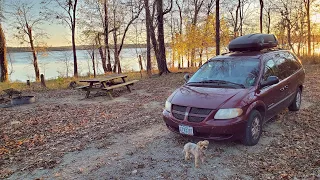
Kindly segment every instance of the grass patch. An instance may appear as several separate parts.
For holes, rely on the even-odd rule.
[[[26,82],[10,82],[0,83],[0,94],[3,94],[2,90],[6,89],[11,88],[22,91],[26,91],[30,90],[35,91],[44,91],[51,90],[64,89],[68,89],[71,82],[74,81],[81,85],[86,85],[86,83],[79,83],[79,80],[91,78],[95,78],[92,76],[82,76],[77,78],[71,77],[65,78],[67,77],[59,77],[55,79],[49,79],[45,81],[47,88],[42,88],[40,82],[31,82],[31,87],[27,86]],[[139,80],[143,79],[148,78],[147,72],[145,71],[141,72],[137,71],[138,72],[132,72],[122,73],[128,75],[127,80]],[[198,68],[196,67],[192,67],[190,68],[182,68],[184,69],[172,68],[171,67],[170,72],[175,73],[191,73],[195,72]],[[97,78],[103,77],[111,74],[113,73],[108,73],[106,74],[98,75]],[[156,70],[152,71],[153,76],[154,75],[158,74],[158,70]]]

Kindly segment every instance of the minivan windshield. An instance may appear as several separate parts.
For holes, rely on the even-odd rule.
[[[211,60],[206,63],[191,77],[187,83],[187,85],[196,86],[208,86],[221,87],[242,88],[246,88],[250,87],[254,85],[258,77],[259,73],[259,66],[260,60],[253,58],[240,58],[242,59],[237,58],[235,59],[231,58],[229,59],[217,59]]]

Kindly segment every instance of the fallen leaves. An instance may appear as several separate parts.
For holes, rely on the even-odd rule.
[[[127,101],[116,101],[104,104],[97,102],[100,98],[90,99],[91,103],[79,103],[79,99],[69,100],[73,103],[65,103],[62,100],[80,92],[67,90],[60,90],[41,92],[35,94],[39,99],[45,101],[34,104],[32,108],[18,108],[0,109],[0,178],[8,177],[15,171],[24,170],[32,170],[36,168],[53,168],[60,163],[62,157],[65,153],[73,151],[80,151],[93,144],[99,148],[106,148],[115,142],[109,139],[112,134],[123,132],[129,133],[157,123],[162,123],[161,108],[159,107],[173,91],[183,83],[183,74],[171,74],[160,77],[140,81],[134,86],[135,90],[129,94],[124,91],[118,94],[124,97]],[[274,138],[273,142],[261,146],[261,152],[247,152],[241,156],[230,156],[231,162],[226,161],[222,163],[233,168],[246,175],[260,179],[303,179],[319,177],[320,165],[319,138],[320,120],[320,89],[318,81],[320,74],[317,70],[313,69],[307,72],[306,85],[303,92],[304,98],[313,103],[309,107],[296,113],[286,111],[279,115],[275,122],[283,131],[275,131],[264,132],[263,136],[269,136]],[[142,163],[136,163],[129,173],[138,174],[149,165]],[[211,158],[222,158],[227,152],[222,148],[215,148],[215,154],[210,154]],[[149,146],[137,144],[137,149],[144,149]],[[76,172],[81,174],[87,170],[80,167]],[[96,167],[105,166],[105,162],[97,162]],[[172,176],[166,172],[163,172],[163,178]],[[53,103],[47,99],[51,98],[56,101],[62,101]],[[134,156],[134,152],[128,152],[129,156]],[[9,169],[14,166],[18,167],[13,171]],[[170,164],[168,160],[164,159],[165,164]],[[55,177],[62,176],[58,172]],[[114,153],[113,157],[120,154]],[[233,179],[239,179],[236,175]],[[185,142],[181,141],[181,145]]]
[[[156,122],[161,122],[161,108],[156,110],[151,108],[146,109],[143,105],[154,101],[163,103],[171,91],[183,83],[182,74],[171,74],[173,75],[148,79],[138,83],[132,93],[127,93],[124,89],[114,93],[116,97],[117,95],[126,96],[127,101],[104,104],[97,102],[83,104],[78,102],[78,99],[70,99],[76,103],[65,103],[61,100],[82,92],[71,90],[58,90],[38,92],[31,92],[36,96],[39,101],[31,108],[17,107],[5,109],[0,109],[0,163],[0,169],[17,165],[17,170],[31,170],[35,168],[52,168],[58,163],[60,158],[67,152],[76,151],[81,151],[93,142],[97,142],[101,147],[106,148],[110,145],[111,141],[106,141],[112,133],[127,132],[134,131],[144,126],[153,124]],[[146,93],[136,93],[140,91]]]

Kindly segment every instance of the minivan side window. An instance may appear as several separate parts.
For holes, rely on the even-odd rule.
[[[267,61],[265,65],[264,76],[263,75],[263,80],[266,81],[269,76],[278,76],[278,69],[273,59],[271,59]]]
[[[287,66],[289,71],[290,71],[291,74],[293,74],[302,67],[301,63],[297,60],[295,56],[289,52],[285,52],[286,58],[286,59],[288,62],[287,64],[289,65]]]
[[[278,72],[277,75],[280,80],[282,80],[288,77],[292,74],[292,71],[290,70],[288,70],[288,63],[290,63],[287,59],[285,54],[283,52],[279,52],[274,56],[274,60],[278,68]]]

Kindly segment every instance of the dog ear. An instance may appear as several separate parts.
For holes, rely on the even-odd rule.
[[[203,141],[199,141],[197,144],[197,146],[201,146],[202,142]]]
[[[209,141],[208,140],[204,140],[203,143],[203,144],[208,145],[209,145]]]

